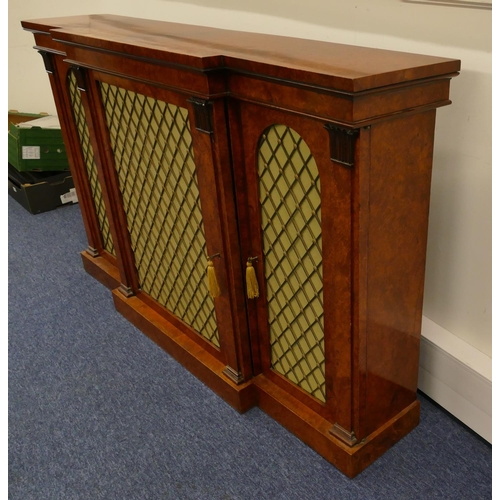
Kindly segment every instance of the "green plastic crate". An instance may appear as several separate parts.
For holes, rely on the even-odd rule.
[[[12,165],[19,171],[60,171],[69,170],[69,165],[67,155],[60,128],[53,128],[54,117],[47,117],[18,125],[10,124],[8,139],[8,162]],[[51,128],[44,128],[44,123],[51,124]],[[26,128],[27,125],[32,128]]]

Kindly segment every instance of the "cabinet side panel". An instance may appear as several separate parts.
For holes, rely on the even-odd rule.
[[[369,177],[369,219],[367,297],[367,366],[365,432],[370,434],[414,401],[416,397],[427,235],[435,114],[433,110],[428,112],[404,117],[374,125],[371,130],[371,157]]]

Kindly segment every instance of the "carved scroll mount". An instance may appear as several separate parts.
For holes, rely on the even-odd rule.
[[[209,134],[213,134],[212,113],[212,102],[208,100],[204,100],[196,98],[192,98],[187,101],[192,104],[195,115],[195,127],[198,131]]]
[[[81,91],[86,92],[87,90],[86,69],[79,66],[76,66],[72,65],[71,68],[75,76],[77,84],[77,88]]]
[[[348,168],[353,168],[355,161],[355,147],[356,139],[359,134],[359,129],[349,129],[328,123],[325,126],[329,133],[330,139],[330,157],[333,162],[336,162]]]
[[[51,53],[43,50],[38,50],[38,51],[42,57],[46,71],[49,74],[54,74],[54,67]]]

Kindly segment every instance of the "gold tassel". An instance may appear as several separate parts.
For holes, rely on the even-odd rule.
[[[210,295],[214,298],[219,297],[221,293],[217,280],[214,267],[212,260],[209,259],[207,269],[208,287]]]
[[[253,299],[259,297],[259,288],[255,270],[253,266],[251,261],[247,261],[246,273],[247,295],[249,299]]]

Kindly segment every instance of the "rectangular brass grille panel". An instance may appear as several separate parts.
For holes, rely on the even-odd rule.
[[[97,167],[95,162],[93,149],[90,140],[89,132],[85,117],[85,111],[80,93],[74,73],[70,69],[68,77],[68,81],[70,98],[73,110],[73,114],[77,130],[79,136],[81,149],[89,181],[103,243],[103,248],[113,255],[115,254],[109,223],[107,216],[103,199],[101,186],[98,180]]]
[[[170,104],[103,82],[101,90],[129,232],[141,289],[216,346],[220,346],[213,299],[209,294],[206,281],[207,252],[187,109]]]
[[[261,138],[258,156],[259,192],[265,263],[271,358],[271,365],[273,369],[321,401],[326,401],[325,383],[324,327],[320,183],[317,166],[308,146],[294,130],[283,125],[272,125]]]

